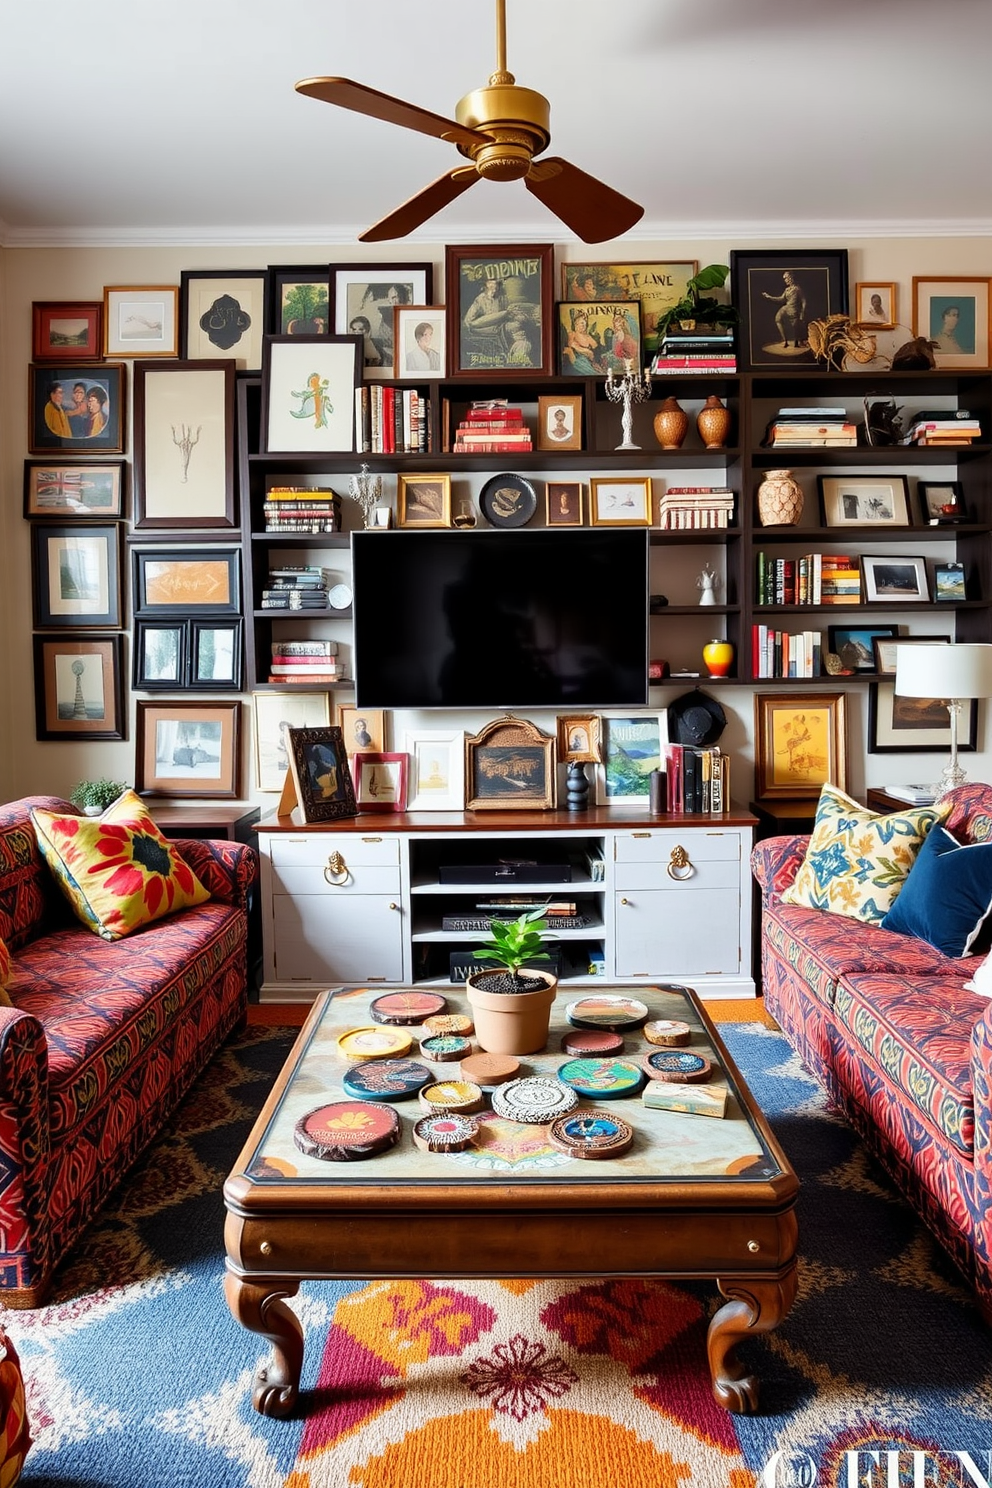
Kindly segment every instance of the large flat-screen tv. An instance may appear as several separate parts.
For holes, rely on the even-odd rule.
[[[352,534],[355,681],[357,706],[396,709],[542,708],[567,709],[638,706],[648,702],[648,535],[645,529],[543,530],[362,531]]]

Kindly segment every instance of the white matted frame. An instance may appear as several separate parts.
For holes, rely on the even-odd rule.
[[[433,296],[433,264],[426,262],[401,264],[371,263],[331,264],[332,329],[338,336],[358,334],[362,342],[362,359],[365,380],[390,380],[394,374],[394,327],[393,313],[395,308],[430,304]]]
[[[235,371],[230,358],[213,361],[135,363],[134,373],[134,464],[133,468],[134,528],[142,532],[158,529],[171,538],[175,529],[216,529],[223,532],[237,527],[234,490],[235,444]]]
[[[464,807],[464,731],[409,730],[405,733],[403,747],[409,758],[409,811],[462,811]]]
[[[315,691],[298,693],[255,692],[252,696],[255,771],[257,789],[261,792],[277,793],[282,791],[289,768],[289,749],[288,730],[292,728],[326,728],[332,719],[329,693]]]
[[[604,806],[648,807],[651,771],[662,767],[663,744],[667,741],[666,713],[648,712],[641,713],[630,712],[621,714],[602,714],[601,763],[596,766],[597,803]]]
[[[938,368],[960,368],[983,369],[990,365],[990,346],[992,342],[992,279],[963,276],[927,277],[914,276],[912,281],[913,299],[913,334],[929,339],[933,344],[933,355]]]
[[[362,381],[360,336],[266,336],[263,355],[261,431],[263,450],[268,453],[319,453],[354,452],[355,422],[355,391]]]
[[[154,358],[176,356],[178,352],[179,328],[179,290],[177,286],[107,286],[104,290],[103,339],[105,356]]]
[[[396,305],[393,310],[394,365],[393,374],[397,380],[405,380],[444,377],[446,369],[446,333],[445,310],[443,306],[411,305]]]
[[[929,602],[926,558],[922,556],[912,556],[901,553],[892,553],[884,555],[861,555],[863,597],[866,602],[887,604],[890,608],[907,603]]]
[[[652,482],[650,477],[591,477],[590,482],[590,513],[592,526],[652,526],[653,504]]]
[[[238,371],[257,372],[261,368],[263,339],[267,324],[268,270],[233,270],[181,271],[180,355],[185,359],[211,359],[228,356],[235,357]]]

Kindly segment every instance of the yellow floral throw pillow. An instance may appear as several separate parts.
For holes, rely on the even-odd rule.
[[[861,806],[837,788],[828,784],[822,788],[812,833],[803,862],[792,885],[782,894],[783,901],[803,907],[820,909],[878,925],[893,904],[929,830],[949,814],[950,802],[915,808],[880,816]]]
[[[31,814],[40,851],[79,919],[106,940],[116,940],[161,917],[208,900],[211,895],[157,827],[136,792],[127,791],[97,818],[35,810]]]

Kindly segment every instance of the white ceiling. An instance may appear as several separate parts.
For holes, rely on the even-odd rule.
[[[359,232],[453,165],[462,163],[453,146],[299,96],[293,82],[315,74],[345,75],[448,116],[461,96],[486,82],[495,62],[492,0],[318,0],[296,6],[272,0],[101,0],[95,9],[33,0],[0,0],[0,241],[9,245],[69,242],[353,242]],[[656,239],[833,235],[992,233],[992,2],[986,0],[675,0],[507,0],[508,62],[518,81],[547,95],[552,105],[553,150],[644,204],[645,216],[630,237]],[[573,238],[521,185],[478,184],[415,235],[426,242]]]

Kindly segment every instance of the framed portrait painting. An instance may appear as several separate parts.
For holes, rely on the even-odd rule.
[[[339,720],[346,751],[349,756],[361,751],[374,752],[385,752],[385,712],[381,709],[362,709],[355,706],[344,706],[339,709]]]
[[[537,449],[544,451],[557,450],[582,450],[582,408],[583,402],[581,394],[559,396],[539,395],[538,403]]]
[[[355,446],[355,389],[362,384],[361,338],[355,335],[307,336],[266,336],[263,355],[261,436],[263,452],[313,454],[352,452]]]
[[[100,302],[46,302],[32,303],[32,357],[36,361],[78,362],[88,360],[99,360],[104,353],[102,334],[103,306]]]
[[[895,283],[859,283],[855,285],[852,316],[855,322],[868,330],[877,329],[894,329],[896,323],[897,287]]]
[[[78,453],[123,453],[126,424],[124,364],[102,362],[94,364],[32,365],[29,370],[29,451],[34,454],[63,451]]]
[[[306,265],[302,266],[269,266],[269,332],[279,335],[324,335],[330,333],[330,269],[325,265]]]
[[[32,552],[34,619],[34,629],[120,628],[123,623],[120,551],[121,525],[36,524],[32,526]]]
[[[330,265],[332,301],[332,330],[338,336],[359,336],[361,346],[361,370],[366,380],[387,380],[393,377],[395,361],[394,312],[397,307],[428,306],[433,299],[433,265],[428,262],[398,264],[366,262]]]
[[[237,526],[234,489],[235,441],[235,371],[231,359],[134,364],[134,528],[144,534],[157,530],[170,539],[176,529],[206,529],[226,533]]]
[[[305,823],[334,820],[355,816],[358,811],[341,728],[333,725],[325,728],[290,728],[289,733],[289,763],[296,804]]]
[[[815,368],[819,365],[808,341],[808,322],[848,311],[848,255],[846,250],[782,250],[733,250],[730,255],[731,297],[740,317],[738,356],[741,370],[775,370],[786,372]]]
[[[408,811],[462,811],[464,807],[464,736],[462,731],[412,730],[405,734],[404,746],[409,762]]]
[[[900,695],[896,693],[894,680],[869,684],[868,713],[868,753],[895,753],[950,752],[950,715],[944,700]],[[977,699],[970,699],[960,711],[958,725],[958,750],[966,752],[976,752],[978,705]]]
[[[446,371],[446,324],[444,307],[421,305],[395,305],[393,311],[393,328],[394,356],[393,375],[398,381],[420,378],[443,377]]]
[[[259,792],[276,793],[282,791],[289,768],[289,729],[324,729],[330,724],[331,708],[330,697],[327,692],[293,691],[292,693],[256,692],[252,694],[254,734],[254,750],[256,785]]]
[[[828,782],[846,791],[846,697],[843,692],[799,695],[783,692],[755,694],[755,787],[758,800],[817,798],[823,785]]]
[[[267,327],[266,314],[268,271],[260,270],[233,270],[181,271],[180,356],[185,360],[212,360],[222,357],[234,357],[238,372],[257,372],[261,369],[263,338]]]
[[[225,798],[237,798],[240,793],[240,702],[137,701],[135,787],[141,793],[156,795]]]
[[[39,635],[34,637],[36,736],[39,740],[122,740],[127,738],[127,720],[124,704],[123,664],[124,636],[77,635],[50,637]]]
[[[24,516],[29,519],[58,518],[70,517],[75,520],[124,517],[125,461],[115,461],[99,464],[50,461],[25,461]]]
[[[104,355],[138,358],[175,357],[178,353],[179,319],[179,290],[176,286],[107,286],[104,291],[103,321]]]
[[[496,369],[505,377],[553,372],[552,314],[554,299],[554,249],[552,244],[446,246],[445,254],[445,278],[447,305],[448,375],[488,377]]]
[[[926,277],[914,276],[912,282],[913,304],[913,334],[931,340],[934,359],[938,368],[965,368],[984,369],[990,365],[990,316],[992,279],[962,276]]]
[[[546,486],[546,526],[583,526],[583,483],[576,481],[547,481]]]
[[[687,294],[689,281],[698,271],[698,261],[667,262],[637,262],[624,264],[588,263],[562,265],[562,299],[569,301],[638,301],[640,308],[640,320],[644,359],[648,360],[659,350],[660,340],[658,321],[664,312],[673,308]]]
[[[599,762],[602,757],[602,721],[599,715],[568,715],[557,717],[558,758],[562,762]]]

